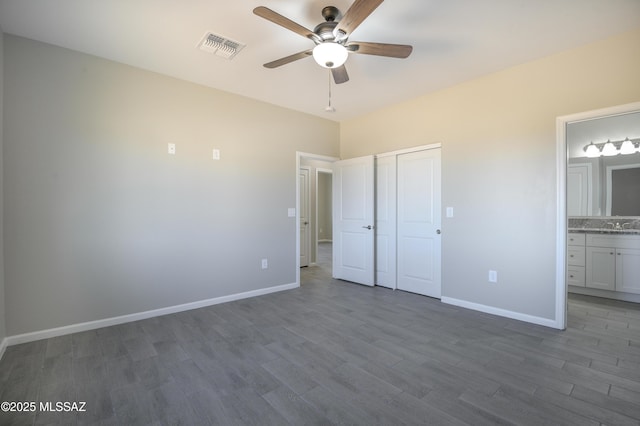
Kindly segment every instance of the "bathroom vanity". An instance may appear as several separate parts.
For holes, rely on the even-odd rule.
[[[567,264],[569,292],[573,292],[636,302],[640,302],[640,230],[634,229],[620,229],[592,228],[583,229],[569,228],[567,252],[568,266]]]

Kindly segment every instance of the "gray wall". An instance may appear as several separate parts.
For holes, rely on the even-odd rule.
[[[318,240],[323,241],[332,240],[332,174],[328,173],[320,173],[318,176],[318,226]]]
[[[4,259],[3,226],[4,222],[3,217],[3,132],[3,88],[4,84],[3,71],[4,68],[3,63],[4,54],[3,45],[4,35],[0,27],[0,347],[1,349],[3,339],[6,337],[5,292],[4,267]]]
[[[5,34],[5,108],[4,149],[6,333],[12,335],[150,310],[296,282],[295,220],[287,216],[287,208],[295,206],[296,150],[337,157],[339,150],[339,129],[336,123],[75,52]],[[176,156],[167,155],[168,142],[177,144]],[[221,161],[212,161],[212,148],[221,149]],[[260,258],[269,258],[269,269],[261,270]],[[210,65],[215,73],[215,58]]]

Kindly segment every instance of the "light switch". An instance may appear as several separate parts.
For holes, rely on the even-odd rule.
[[[176,147],[175,143],[169,143],[168,146],[168,154],[175,155],[176,151]]]
[[[453,211],[453,207],[447,207],[446,210],[446,217],[448,218],[452,218],[454,215]]]
[[[295,217],[296,215],[296,209],[294,208],[288,208],[288,217]]]
[[[220,160],[220,150],[218,149],[213,149],[213,157],[212,155],[213,160]]]

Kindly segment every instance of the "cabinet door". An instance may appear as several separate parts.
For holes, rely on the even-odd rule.
[[[640,294],[640,250],[634,249],[617,249],[616,262],[616,291]]]
[[[586,274],[586,287],[607,290],[615,290],[616,257],[614,248],[586,247],[586,263],[587,267]]]

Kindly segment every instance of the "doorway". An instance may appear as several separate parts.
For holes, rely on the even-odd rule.
[[[310,153],[296,152],[296,168],[298,177],[296,181],[296,252],[297,256],[296,273],[297,284],[303,284],[301,277],[308,280],[313,276],[318,275],[314,271],[321,268],[328,268],[330,277],[332,254],[332,231],[331,198],[332,163],[338,158]]]
[[[316,239],[315,262],[319,268],[326,270],[330,273],[332,266],[333,240],[332,242],[333,228],[332,186],[333,174],[332,169],[322,168],[316,168]]]
[[[556,274],[556,328],[566,329],[567,325],[568,295],[567,234],[569,226],[569,219],[570,211],[595,211],[596,205],[591,203],[595,201],[596,197],[586,197],[582,200],[575,200],[575,194],[569,198],[567,187],[570,180],[574,180],[573,171],[569,172],[569,151],[571,147],[568,145],[567,128],[573,123],[578,123],[605,117],[627,114],[636,111],[640,111],[640,102],[558,117],[556,122],[557,136],[557,169],[558,173],[557,186],[557,230],[556,251],[557,255]],[[579,210],[582,205],[587,208]]]

